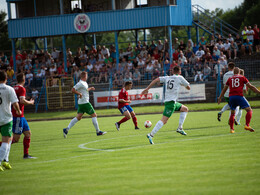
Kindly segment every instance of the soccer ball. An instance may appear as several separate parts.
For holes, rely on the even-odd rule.
[[[150,128],[152,125],[151,121],[147,120],[146,120],[144,124],[144,125],[146,128]]]

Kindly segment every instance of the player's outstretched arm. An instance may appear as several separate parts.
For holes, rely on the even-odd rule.
[[[88,87],[88,91],[95,90],[95,88],[94,87],[90,87],[89,89]]]
[[[123,103],[131,103],[131,100],[129,100],[119,99],[118,102]]]
[[[248,88],[249,88],[256,93],[260,94],[260,92],[255,86],[248,82],[247,84],[246,84]]]
[[[25,97],[20,97],[20,103],[21,103],[25,105],[33,105],[34,104],[34,100],[33,99],[27,100],[26,101]]]
[[[144,95],[142,94],[147,94],[150,88],[156,84],[156,83],[161,81],[159,80],[161,79],[157,78],[153,80],[145,90],[143,90],[141,94]]]
[[[228,88],[228,87],[229,86],[225,85],[221,92],[220,96],[218,98],[218,104],[222,103],[221,102],[221,100]]]
[[[188,86],[184,87],[188,90],[190,90],[191,89],[189,84]]]

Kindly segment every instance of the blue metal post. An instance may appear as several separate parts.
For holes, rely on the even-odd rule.
[[[144,42],[148,41],[147,40],[147,36],[146,29],[144,29]]]
[[[39,50],[38,44],[37,43],[37,39],[35,37],[34,41],[35,45],[35,50]]]
[[[115,40],[116,52],[116,69],[118,70],[119,57],[119,53],[118,38],[118,32],[116,31],[114,32],[115,36]],[[111,0],[112,5],[112,9],[115,10],[116,10],[115,0]]]
[[[11,7],[10,2],[7,3],[8,13],[8,18],[10,21],[11,17]]]
[[[213,21],[214,31],[214,35],[215,37],[216,33],[215,31],[216,31],[215,27],[216,29],[215,24],[215,20]]]
[[[119,57],[119,53],[118,38],[118,32],[116,31],[114,32],[115,36],[115,40],[116,52],[116,70],[118,70]]]
[[[139,40],[138,30],[135,30],[135,32],[136,44],[136,46]]]
[[[45,37],[44,40],[44,51],[47,51],[47,37]]]
[[[221,36],[223,36],[222,27],[222,22],[219,24],[221,25],[220,28],[221,32]]]
[[[64,35],[62,37],[63,47],[63,51],[64,65],[64,70],[67,74],[67,62],[66,47],[66,39]]]
[[[93,34],[93,39],[94,47],[96,50],[96,34]]]
[[[37,15],[36,2],[36,0],[34,0],[34,12],[35,18]]]
[[[220,64],[216,64],[218,65],[218,69],[217,84],[216,97],[216,101],[217,103],[217,98],[218,98],[221,92],[221,84],[220,69]]]
[[[198,45],[199,41],[199,29],[197,25],[196,27],[196,42]]]
[[[64,13],[63,4],[63,0],[59,0],[60,6],[60,15],[63,15]]]
[[[44,83],[45,87],[44,86],[45,90],[45,111],[48,111],[48,102],[47,95],[47,91],[46,78],[45,80],[45,85]]]
[[[173,59],[172,58],[172,53],[173,55],[172,50],[172,27],[170,26],[168,26],[168,32],[169,46],[169,52],[170,62],[171,64]]]
[[[191,27],[188,27],[188,39],[191,39]]]
[[[75,104],[75,108],[78,109],[78,98],[77,94],[74,94]],[[74,85],[76,85],[77,84],[75,76],[73,77]]]
[[[11,39],[12,45],[12,50],[13,60],[14,72],[18,71],[17,70],[16,63],[16,55],[15,44],[15,40],[13,39]]]

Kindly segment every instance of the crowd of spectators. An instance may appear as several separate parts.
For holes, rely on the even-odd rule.
[[[66,52],[67,56],[67,73],[64,69],[63,52],[59,51],[55,48],[50,52],[41,50],[31,51],[17,51],[16,55],[17,73],[24,72],[26,76],[26,82],[25,86],[29,86],[35,88],[42,86],[45,77],[50,79],[49,86],[56,86],[55,78],[66,77],[74,77],[78,82],[81,71],[87,71],[89,74],[88,82],[92,83],[105,83],[111,80],[115,86],[121,87],[125,81],[132,80],[136,86],[143,80],[150,80],[162,75],[171,75],[171,71],[173,67],[179,65],[182,69],[182,74],[186,79],[196,82],[203,82],[216,79],[218,74],[223,75],[227,68],[228,59],[235,59],[247,54],[251,56],[253,52],[260,52],[259,41],[259,30],[256,24],[253,29],[245,27],[241,34],[241,39],[239,33],[234,37],[230,34],[225,39],[218,35],[212,35],[209,40],[202,36],[197,45],[190,38],[186,43],[182,40],[174,39],[172,46],[172,60],[170,59],[169,50],[169,44],[167,39],[163,40],[153,41],[148,45],[146,41],[142,43],[139,41],[134,47],[131,42],[126,49],[120,49],[119,56],[119,63],[116,62],[116,48],[112,45],[104,46],[78,48],[74,55],[68,47]],[[1,69],[6,69],[8,77],[8,82],[10,85],[14,81],[13,58],[12,56],[8,59],[4,53],[1,53],[0,64]]]

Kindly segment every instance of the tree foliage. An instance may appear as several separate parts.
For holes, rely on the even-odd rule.
[[[227,11],[221,15],[221,18],[230,24],[238,29],[242,30],[244,26],[247,25],[260,24],[260,0],[244,0],[244,2],[240,5],[234,8]]]
[[[11,42],[9,38],[8,37],[8,28],[7,23],[5,19],[7,15],[5,12],[1,11],[0,12],[0,36],[1,50],[11,50]]]

